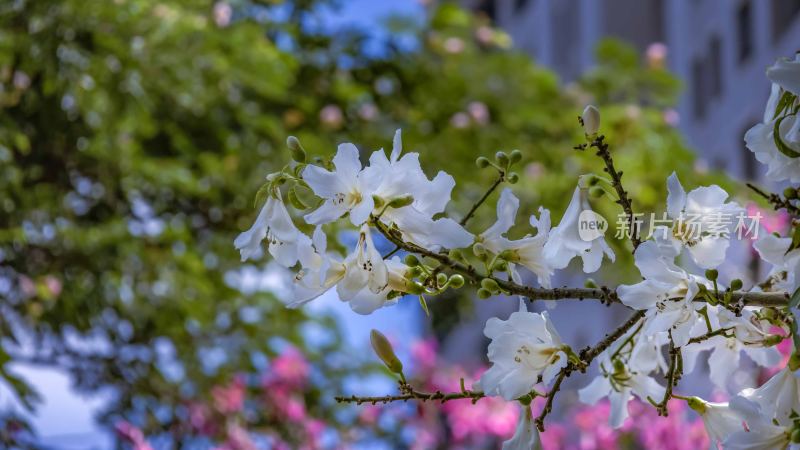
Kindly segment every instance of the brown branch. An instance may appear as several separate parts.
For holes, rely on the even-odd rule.
[[[668,417],[668,402],[672,397],[673,388],[680,379],[682,370],[680,360],[681,362],[681,347],[675,347],[670,331],[669,338],[670,338],[669,349],[670,362],[666,376],[666,383],[665,392],[661,402],[655,405],[660,416]]]
[[[640,231],[636,225],[632,205],[632,201],[628,196],[627,191],[623,188],[621,180],[623,173],[622,171],[617,171],[610,153],[608,144],[605,143],[603,135],[598,135],[589,145],[597,149],[596,155],[600,157],[604,162],[605,166],[604,171],[608,173],[611,178],[612,184],[618,196],[616,203],[620,205],[628,217],[630,229],[630,235],[634,250],[641,244]]]
[[[487,199],[492,193],[505,179],[505,172],[500,171],[498,178],[496,180],[489,188],[479,200],[473,205],[469,211],[460,222],[459,222],[461,226],[465,226],[468,221],[472,218],[474,214],[477,210]]]
[[[480,283],[482,279],[489,278],[496,282],[502,291],[510,295],[518,295],[534,300],[594,299],[601,300],[604,304],[621,303],[616,292],[606,287],[594,288],[554,288],[550,289],[538,288],[522,285],[490,275],[483,274],[473,267],[453,260],[446,253],[435,252],[403,240],[399,232],[391,228],[376,219],[373,224],[388,240],[408,252],[433,259],[442,265],[460,274],[476,283]],[[783,292],[750,292],[738,291],[731,293],[731,300],[745,306],[786,306],[790,294]]]
[[[750,183],[745,183],[749,188],[767,200],[772,205],[775,210],[786,209],[791,214],[795,216],[800,216],[800,208],[792,204],[789,200],[784,198],[777,194],[773,193],[768,193]]]
[[[349,397],[339,396],[334,399],[340,403],[354,403],[358,405],[366,403],[375,404],[380,403],[384,404],[397,401],[404,401],[415,400],[424,402],[427,401],[439,401],[442,403],[453,400],[464,399],[470,399],[474,403],[485,396],[485,393],[481,391],[464,390],[460,392],[445,393],[438,391],[432,393],[414,390],[410,385],[401,383],[400,389],[403,393],[398,395],[376,396],[357,396],[353,395]]]

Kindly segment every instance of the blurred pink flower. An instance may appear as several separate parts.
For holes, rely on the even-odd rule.
[[[674,109],[670,108],[663,111],[663,120],[669,125],[673,127],[677,127],[680,123],[680,114]]]
[[[124,420],[116,423],[114,427],[116,432],[120,437],[122,439],[132,445],[134,450],[153,450],[149,443],[147,442],[141,429],[130,423]]]
[[[290,347],[273,359],[268,371],[264,378],[263,383],[265,387],[272,387],[276,385],[281,385],[292,390],[302,388],[306,384],[310,370],[310,366],[303,354],[293,347]]]
[[[228,3],[221,1],[214,3],[213,9],[213,13],[214,21],[218,27],[223,27],[229,25],[232,17],[232,7]]]
[[[227,386],[217,386],[212,389],[212,396],[214,400],[214,406],[221,414],[229,414],[241,411],[244,405],[246,391],[244,381],[238,377]]]
[[[486,104],[476,101],[468,103],[467,110],[472,118],[476,123],[480,125],[484,125],[488,123],[490,119],[490,115],[489,110]]]
[[[651,68],[664,68],[666,61],[668,53],[668,47],[662,43],[656,42],[649,45],[646,51],[646,57],[648,64]]]
[[[775,211],[762,209],[757,205],[753,203],[749,203],[746,207],[746,213],[748,217],[755,217],[758,213],[761,216],[760,225],[769,233],[777,232],[782,233],[786,231],[790,223],[790,218],[785,210]],[[749,221],[745,224],[749,226]]]
[[[319,117],[323,125],[329,128],[337,129],[343,125],[344,119],[343,113],[341,109],[338,105],[329,104],[324,107],[320,110]]]
[[[455,128],[461,129],[466,128],[470,125],[470,118],[468,114],[463,112],[458,112],[452,116],[450,120],[450,124]]]
[[[437,355],[438,343],[433,339],[426,339],[413,342],[410,350],[412,359],[416,365],[416,370],[420,372],[428,372],[436,367],[437,359]]]
[[[446,52],[453,54],[461,53],[465,49],[465,45],[462,39],[455,37],[450,37],[444,40],[444,48]]]

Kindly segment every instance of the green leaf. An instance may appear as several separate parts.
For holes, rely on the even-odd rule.
[[[265,203],[268,195],[269,195],[269,191],[271,183],[267,182],[260,187],[256,194],[254,202],[254,208],[258,208]]]
[[[788,304],[789,309],[790,308],[796,308],[800,302],[800,288],[798,288],[792,295]]]
[[[790,92],[786,91],[785,90],[778,102],[773,116],[773,120],[778,117],[790,106],[795,102],[796,96]]]
[[[430,317],[430,314],[428,306],[424,296],[420,295],[419,297],[419,301],[422,308],[426,314],[426,316]]]
[[[784,116],[776,120],[773,127],[773,139],[778,150],[785,155],[790,158],[796,158],[800,157],[800,153],[794,150],[784,143],[780,136],[780,126],[783,120],[795,114]]]

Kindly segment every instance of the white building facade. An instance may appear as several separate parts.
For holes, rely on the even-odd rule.
[[[779,56],[791,56],[800,49],[800,0],[466,0],[464,5],[483,11],[511,35],[516,46],[532,55],[537,62],[554,70],[567,82],[593,66],[596,43],[604,37],[616,37],[630,43],[643,52],[652,44],[661,43],[667,46],[667,67],[685,83],[677,108],[680,118],[679,126],[691,147],[714,168],[718,168],[740,178],[756,179],[762,171],[750,152],[745,150],[742,138],[746,130],[761,118],[769,87],[763,72]]]

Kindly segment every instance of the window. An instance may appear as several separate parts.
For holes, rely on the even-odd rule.
[[[493,23],[496,18],[496,5],[494,0],[482,0],[478,6],[477,11],[484,13]]]
[[[748,59],[753,50],[753,40],[752,5],[750,0],[745,0],[739,7],[736,15],[738,47],[737,52],[738,62],[743,63]]]
[[[705,118],[707,93],[706,84],[706,72],[704,62],[702,58],[695,58],[692,64],[691,77],[691,91],[693,106],[693,113],[696,119],[701,119]]]
[[[713,97],[717,97],[721,96],[723,88],[723,71],[722,48],[722,44],[720,39],[717,35],[710,40],[709,61],[710,66],[709,71],[710,81],[709,92]]]
[[[530,2],[527,0],[514,0],[514,12],[516,13],[520,12],[526,8]]]
[[[794,22],[799,11],[800,13],[800,0],[774,0],[770,3],[772,6],[772,37],[774,42],[777,42],[790,27]]]

